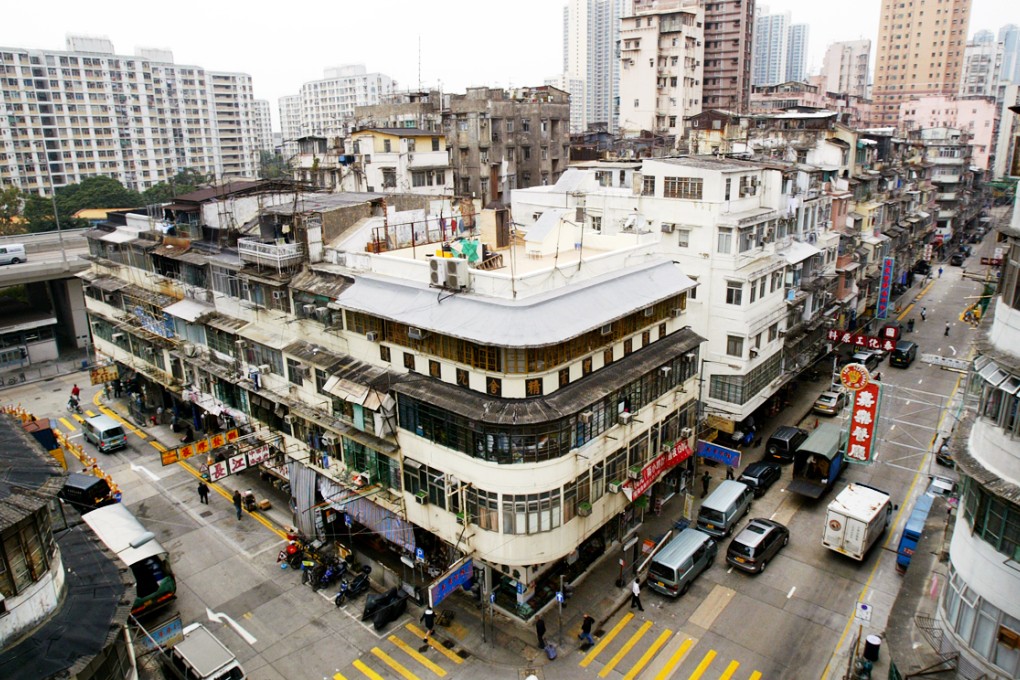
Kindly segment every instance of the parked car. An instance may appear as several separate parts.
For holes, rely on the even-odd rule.
[[[864,350],[854,353],[846,363],[858,363],[863,365],[870,371],[874,371],[875,369],[884,357],[876,352],[869,350]]]
[[[743,483],[752,489],[755,497],[760,498],[782,476],[782,468],[779,463],[767,461],[759,461],[749,464],[736,480]]]
[[[767,518],[754,518],[734,538],[729,545],[726,558],[727,562],[736,568],[754,573],[760,573],[764,571],[768,562],[789,542],[789,529],[785,526]]]
[[[914,264],[913,270],[915,274],[924,275],[928,275],[931,271],[931,265],[929,261],[924,260],[920,260]]]
[[[909,367],[912,362],[916,359],[918,348],[917,344],[911,341],[900,340],[896,345],[890,359],[890,365],[904,368]]]
[[[841,391],[827,391],[820,394],[814,403],[812,410],[813,412],[824,415],[835,415],[841,412],[846,404],[847,396],[845,392]]]
[[[777,428],[768,441],[766,448],[767,455],[783,462],[793,461],[794,453],[808,437],[808,431],[796,427],[783,425]]]
[[[949,260],[949,264],[953,266],[962,266],[966,257],[961,253],[957,252],[952,255]]]

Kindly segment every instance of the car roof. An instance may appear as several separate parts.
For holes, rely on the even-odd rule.
[[[783,439],[792,437],[799,433],[807,434],[807,432],[801,428],[795,426],[785,425],[780,426],[773,432],[772,437]]]
[[[767,461],[756,461],[747,466],[742,474],[745,475],[755,473],[759,473],[767,469],[780,467],[778,463]]]
[[[823,398],[831,399],[835,400],[839,396],[840,392],[832,391],[824,391],[819,395],[819,399]]]
[[[895,350],[908,350],[917,345],[913,341],[905,340],[901,340],[896,343]]]
[[[737,535],[732,542],[750,546],[755,546],[761,542],[765,536],[774,531],[779,530],[782,525],[774,521],[762,518],[753,518]],[[755,526],[758,530],[752,529]]]

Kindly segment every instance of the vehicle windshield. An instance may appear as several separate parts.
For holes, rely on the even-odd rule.
[[[708,508],[703,507],[700,512],[700,518],[708,522],[723,523],[725,519],[724,515],[722,512]]]
[[[649,572],[650,576],[663,581],[675,581],[676,577],[675,570],[672,568],[657,562],[653,562],[650,567]]]

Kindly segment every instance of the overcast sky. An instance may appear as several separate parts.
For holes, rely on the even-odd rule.
[[[297,93],[303,82],[320,79],[325,67],[364,62],[369,72],[380,72],[397,80],[401,89],[440,86],[446,91],[461,92],[469,85],[515,86],[537,85],[562,70],[562,0],[515,0],[503,3],[486,0],[380,0],[369,2],[305,0],[293,3],[227,3],[220,0],[175,0],[165,3],[112,0],[51,0],[40,5],[24,1],[5,4],[0,25],[0,46],[63,50],[67,33],[109,37],[119,55],[133,55],[137,47],[171,48],[177,63],[197,65],[209,70],[246,72],[252,76],[256,98],[268,99],[278,128],[278,97]],[[818,72],[826,45],[835,41],[877,37],[880,0],[854,0],[837,4],[815,0],[774,0],[762,3],[773,13],[790,10],[794,23],[809,23],[809,72]],[[1020,3],[1016,0],[973,0],[970,34],[985,27],[994,32],[1005,23],[1020,23]]]

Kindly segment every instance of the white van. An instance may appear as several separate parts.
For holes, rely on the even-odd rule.
[[[167,651],[163,657],[163,669],[169,673],[168,677],[173,677],[185,680],[244,680],[247,676],[234,654],[206,628],[200,623],[193,623],[183,629],[184,639]]]
[[[0,265],[11,264],[16,264],[27,261],[27,255],[23,244],[5,244],[0,246]]]
[[[127,443],[127,437],[122,425],[111,417],[104,415],[100,415],[83,419],[82,424],[83,435],[85,439],[95,445],[100,452],[107,452],[126,447]]]
[[[702,503],[697,520],[697,529],[715,537],[728,536],[739,519],[746,515],[750,508],[753,495],[753,490],[743,483],[731,480],[724,480]]]
[[[684,595],[695,578],[710,567],[716,556],[718,549],[716,542],[703,532],[688,528],[682,531],[655,555],[650,566],[646,583],[650,588],[667,596],[676,597]]]

